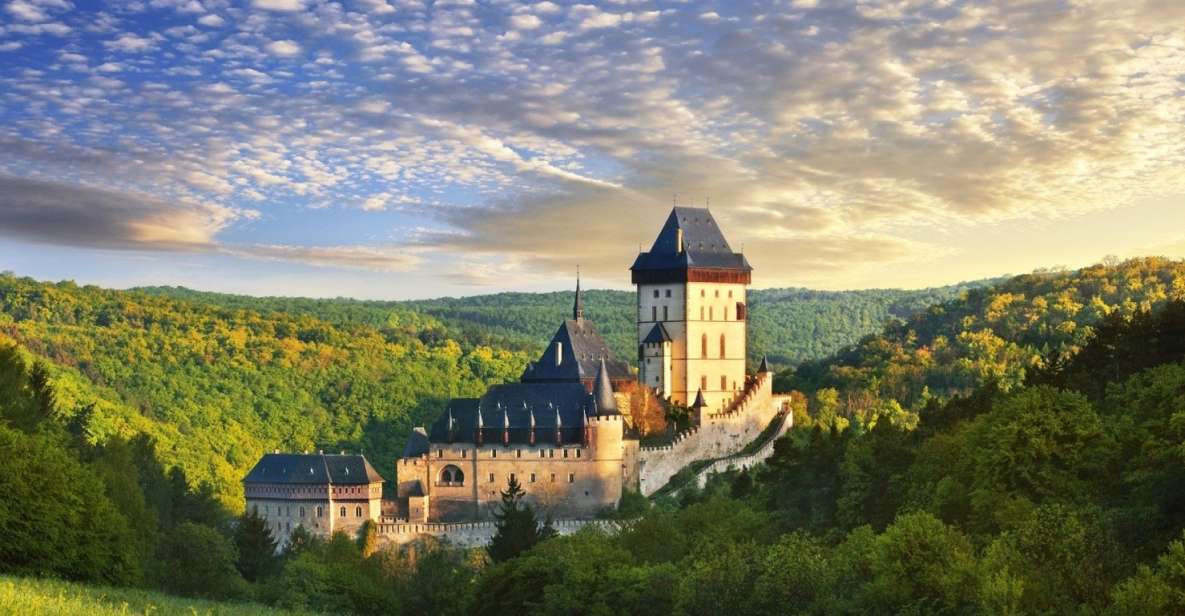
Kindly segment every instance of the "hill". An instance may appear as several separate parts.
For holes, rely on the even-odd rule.
[[[890,320],[907,318],[933,304],[957,298],[965,291],[988,285],[991,281],[977,281],[935,288],[916,290],[880,289],[829,292],[795,288],[750,290],[749,294],[750,320],[750,360],[757,362],[764,353],[776,365],[791,366],[807,360],[823,358],[871,333],[877,332]],[[553,334],[557,318],[571,310],[572,295],[568,292],[530,294],[512,293],[408,302],[404,304],[467,331],[476,329],[492,332],[523,347],[537,348]],[[636,356],[635,311],[636,300],[633,291],[588,291],[585,295],[586,312],[596,323],[612,349],[619,357],[632,359]]]
[[[481,344],[537,353],[554,332],[559,320],[571,312],[572,292],[532,293],[507,293],[398,302],[328,299],[259,297],[203,292],[177,287],[140,287],[137,291],[222,306],[265,312],[278,311],[306,314],[334,323],[382,327],[392,315],[410,311],[435,317],[448,336]],[[775,365],[791,366],[807,360],[824,358],[864,336],[881,330],[887,322],[907,318],[935,304],[957,298],[967,291],[991,284],[991,279],[920,290],[878,289],[847,291],[819,291],[797,288],[750,290],[750,359],[756,361],[765,353]],[[584,294],[586,313],[595,322],[616,356],[631,360],[636,354],[635,321],[635,296],[632,291],[586,290]]]
[[[1040,271],[1007,279],[989,287],[970,290],[961,297],[940,303],[838,352],[833,356],[804,363],[779,375],[774,387],[814,393],[812,413],[826,422],[856,418],[865,421],[884,413],[907,422],[916,421],[916,413],[931,402],[969,393],[989,382],[1007,392],[1025,381],[1026,376],[1072,358],[1093,336],[1096,325],[1109,316],[1129,318],[1141,311],[1154,311],[1169,301],[1185,299],[1185,261],[1151,257],[1096,265],[1073,271]]]
[[[396,457],[410,428],[434,415],[448,397],[480,394],[488,384],[516,378],[525,364],[525,355],[453,339],[435,318],[401,307],[385,308],[382,324],[364,321],[339,303],[325,306],[333,310],[318,317],[314,310],[284,310],[261,301],[262,310],[246,309],[238,299],[221,306],[213,302],[63,283],[52,284],[0,274],[0,346],[9,341],[46,361],[63,414],[91,408],[87,431],[96,443],[115,435],[148,434],[156,440],[159,456],[168,465],[180,465],[194,483],[209,482],[228,505],[241,506],[241,478],[266,450],[363,449],[381,469]]]

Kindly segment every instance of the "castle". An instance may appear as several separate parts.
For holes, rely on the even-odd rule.
[[[480,398],[453,398],[430,426],[415,428],[396,464],[395,499],[378,506],[371,500],[351,507],[337,504],[362,470],[349,477],[310,470],[308,479],[329,480],[301,491],[275,479],[316,467],[317,456],[285,458],[295,470],[260,471],[282,459],[267,455],[245,480],[248,508],[257,509],[274,524],[289,525],[297,520],[280,501],[317,497],[315,507],[379,521],[404,524],[461,523],[489,520],[509,480],[514,477],[525,489],[527,501],[558,519],[586,519],[616,506],[625,490],[651,495],[692,461],[719,459],[739,452],[785,411],[785,399],[772,393],[772,374],[763,360],[756,374],[746,374],[747,289],[753,270],[742,253],[733,252],[709,210],[674,207],[649,251],[639,253],[630,270],[637,292],[637,373],[614,356],[585,312],[578,280],[571,318],[564,320],[538,360],[529,364],[518,382],[491,386]],[[642,446],[631,410],[642,397],[664,406],[688,407],[691,426],[661,446]],[[322,524],[310,516],[305,527],[326,535],[355,521],[346,514]],[[374,482],[362,490],[372,496]]]

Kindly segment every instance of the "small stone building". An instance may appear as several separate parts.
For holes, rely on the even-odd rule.
[[[367,520],[380,522],[383,479],[364,456],[356,454],[291,454],[271,453],[264,455],[243,480],[247,511],[254,512],[266,520],[274,536],[281,546],[286,544],[293,530],[302,525],[314,535],[328,537],[338,530],[354,536]]]

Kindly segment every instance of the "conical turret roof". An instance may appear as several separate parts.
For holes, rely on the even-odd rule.
[[[598,415],[608,415],[619,414],[619,412],[604,358],[602,357],[600,361],[599,366],[592,393],[595,402]]]

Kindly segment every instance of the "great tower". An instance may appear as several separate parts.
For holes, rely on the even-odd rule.
[[[708,209],[674,207],[650,250],[639,254],[631,268],[632,282],[637,286],[637,320],[639,381],[677,404],[696,405],[700,397],[708,412],[720,410],[745,387],[747,318],[746,289],[751,280],[752,269],[743,255],[732,250]]]

